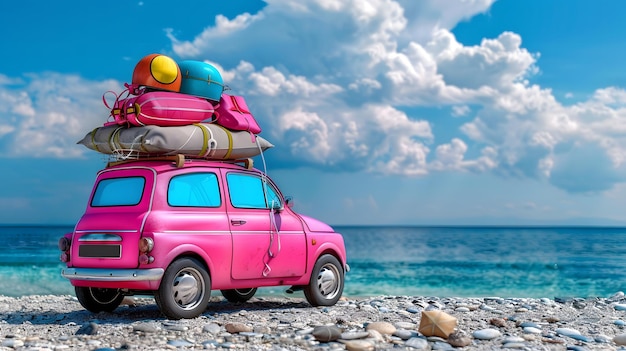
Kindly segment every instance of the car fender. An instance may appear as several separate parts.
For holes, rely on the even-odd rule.
[[[175,260],[180,257],[197,256],[202,259],[206,266],[210,276],[214,275],[212,273],[218,271],[219,267],[215,267],[213,260],[209,254],[203,250],[199,246],[192,244],[185,244],[177,246],[173,249],[169,251],[167,255],[162,259],[162,262],[167,262],[167,266],[162,267],[166,269]]]
[[[344,273],[347,272],[346,252],[342,250],[341,246],[335,243],[331,242],[322,242],[322,244],[310,246],[314,251],[309,255],[310,259],[308,264],[309,272],[314,266],[317,260],[324,254],[331,254],[335,256],[340,262],[344,268]]]

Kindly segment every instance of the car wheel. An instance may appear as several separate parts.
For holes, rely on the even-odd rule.
[[[258,288],[248,288],[246,289],[237,289],[221,290],[222,295],[231,303],[238,303],[245,302],[252,298],[255,294]]]
[[[191,258],[183,258],[175,261],[167,268],[164,274],[159,288],[155,293],[155,300],[162,313],[170,319],[195,318],[205,311],[210,297],[211,283],[209,275],[205,267],[198,260]]]
[[[123,300],[124,296],[119,289],[100,288],[88,287],[75,287],[75,293],[81,305],[87,310],[91,312],[98,313],[103,311],[106,312],[111,312],[117,308]]]
[[[304,287],[304,293],[307,300],[312,306],[329,306],[333,305],[338,301],[342,294],[344,286],[344,274],[343,269],[339,261],[333,255],[327,254],[320,257],[317,261],[312,272],[309,284]]]

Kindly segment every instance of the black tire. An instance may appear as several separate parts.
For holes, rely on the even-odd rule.
[[[240,303],[245,302],[252,298],[255,294],[258,288],[247,288],[245,289],[237,289],[221,290],[222,295],[231,303]]]
[[[105,312],[112,312],[120,305],[124,297],[124,296],[119,289],[84,287],[75,287],[75,293],[81,305],[87,310],[94,313]]]
[[[310,281],[308,285],[304,287],[304,293],[307,300],[312,306],[332,306],[338,301],[342,294],[344,286],[344,271],[339,261],[333,256],[329,254],[325,254],[318,259],[312,271]]]
[[[161,312],[170,319],[193,318],[197,317],[205,311],[210,298],[211,286],[211,282],[210,277],[204,265],[194,258],[182,258],[171,263],[164,273],[159,289],[155,293],[155,300]]]

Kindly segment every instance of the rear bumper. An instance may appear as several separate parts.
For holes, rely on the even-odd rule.
[[[140,269],[111,269],[89,268],[66,268],[62,270],[61,275],[65,278],[71,280],[96,281],[117,282],[129,282],[152,281],[160,281],[164,273],[164,268]]]

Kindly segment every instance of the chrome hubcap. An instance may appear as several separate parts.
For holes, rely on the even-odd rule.
[[[204,296],[205,291],[204,280],[198,271],[192,268],[187,268],[180,271],[173,282],[172,289],[173,298],[180,307],[184,309],[192,309],[198,305]]]
[[[333,299],[337,294],[339,289],[341,276],[338,270],[334,265],[329,263],[330,264],[326,264],[321,268],[317,278],[317,285],[320,293],[327,299]]]

